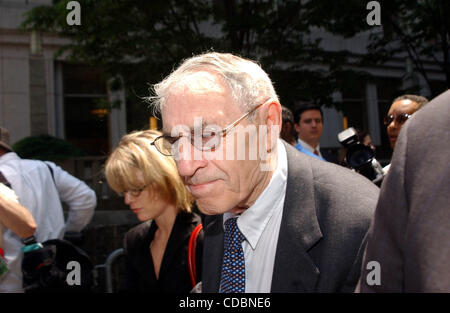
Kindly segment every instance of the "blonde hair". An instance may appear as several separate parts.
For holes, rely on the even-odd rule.
[[[126,135],[122,138],[118,146],[107,159],[105,167],[105,173],[106,179],[111,188],[117,192],[122,192],[129,190],[138,189],[142,187],[142,183],[137,181],[136,176],[136,171],[141,171],[143,175],[144,183],[151,192],[156,192],[161,198],[173,203],[183,211],[190,212],[193,201],[193,197],[189,193],[185,187],[181,178],[178,173],[176,164],[173,158],[163,155],[151,144],[156,137],[163,135],[159,132],[154,130],[147,130],[143,131],[136,131]]]

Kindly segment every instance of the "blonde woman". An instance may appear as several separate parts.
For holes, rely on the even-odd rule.
[[[189,239],[193,230],[201,221],[199,216],[191,212],[193,199],[186,189],[178,173],[176,165],[172,158],[161,154],[150,143],[162,133],[152,130],[134,132],[124,136],[117,147],[107,159],[105,171],[107,181],[113,190],[123,194],[125,202],[143,223],[128,231],[124,239],[124,248],[126,252],[127,274],[125,287],[126,291],[185,293],[192,289],[188,268],[187,252]],[[202,238],[201,233],[197,241],[196,260],[201,262]],[[197,276],[201,274],[200,262],[197,262]]]

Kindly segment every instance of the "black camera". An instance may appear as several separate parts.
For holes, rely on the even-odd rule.
[[[383,177],[384,179],[384,173],[381,165],[375,158],[375,154],[372,148],[359,142],[358,136],[356,131],[352,126],[338,134],[338,140],[347,150],[345,161],[350,168],[355,170],[369,179],[380,187]]]

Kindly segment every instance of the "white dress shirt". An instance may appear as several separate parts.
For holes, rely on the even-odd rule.
[[[323,158],[323,157],[320,151],[320,144],[318,144],[315,148],[310,145],[304,141],[300,139],[298,139],[298,142],[306,149],[312,153],[314,153],[314,150],[318,150],[317,151],[319,155],[319,156]]]
[[[273,270],[278,239],[285,197],[287,181],[287,156],[285,148],[282,142],[278,139],[278,157],[277,166],[269,183],[253,205],[243,212],[237,219],[237,224],[239,229],[246,239],[242,244],[245,261],[245,293],[268,293],[271,289]],[[230,213],[225,213],[223,219],[224,223],[229,218],[235,217]]]
[[[53,170],[54,182],[48,167],[42,161],[22,159],[18,157],[16,153],[10,152],[0,157],[0,170],[11,185],[18,197],[19,203],[30,211],[37,225],[35,236],[38,242],[43,242],[50,239],[62,238],[65,231],[81,231],[89,222],[93,216],[96,203],[96,193],[82,181],[74,177],[51,162],[46,162]],[[6,228],[3,234],[4,255],[10,271],[0,279],[0,292],[23,292],[22,285],[22,273],[21,268],[22,254],[21,249],[23,245],[20,238]],[[69,205],[68,221],[65,223],[61,201]]]

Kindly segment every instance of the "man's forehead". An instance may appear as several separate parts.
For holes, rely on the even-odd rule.
[[[200,71],[188,75],[174,85],[162,108],[163,130],[166,134],[170,129],[178,125],[184,125],[192,129],[194,128],[194,122],[197,125],[200,118],[202,125],[214,125],[225,126],[234,115],[239,115],[240,111],[240,107],[235,104],[229,89],[220,77],[216,74],[205,71]]]
[[[321,114],[319,110],[315,109],[311,109],[309,110],[304,110],[306,111],[302,112],[301,117],[302,119],[309,118],[321,117]]]
[[[401,99],[403,100],[399,100],[393,103],[391,107],[391,112],[400,111],[414,111],[417,109],[418,105],[416,102],[409,99]]]
[[[230,103],[219,101],[203,101],[187,103],[182,101],[177,101],[174,98],[173,101],[169,102],[164,106],[162,111],[163,129],[163,133],[169,133],[173,127],[182,125],[193,130],[194,126],[198,128],[201,124],[202,129],[208,125],[213,125],[224,126],[230,118],[231,113],[230,110]]]

